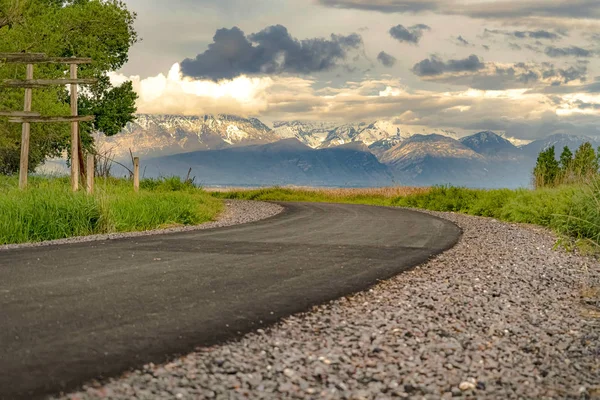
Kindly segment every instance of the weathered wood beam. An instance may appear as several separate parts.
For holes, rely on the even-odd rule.
[[[42,53],[0,53],[0,61],[7,63],[36,64],[44,63],[55,64],[88,64],[92,63],[92,58],[72,57],[48,57]]]
[[[37,117],[41,116],[41,114],[37,112],[29,111],[30,112],[24,111],[0,111],[0,116],[5,117]]]
[[[4,80],[0,86],[11,88],[41,88],[50,86],[63,85],[79,85],[94,84],[98,82],[98,79],[90,78],[86,79],[38,79],[24,80],[10,79]]]
[[[44,53],[21,53],[15,52],[17,53],[5,52],[0,52],[0,58],[7,58],[5,59],[12,58],[32,58],[36,59],[41,58],[47,58],[46,54]]]
[[[9,117],[9,122],[14,123],[45,123],[68,122],[90,122],[95,120],[95,116],[90,115],[88,116],[57,116],[50,117],[46,116],[40,117],[33,116],[15,117]]]

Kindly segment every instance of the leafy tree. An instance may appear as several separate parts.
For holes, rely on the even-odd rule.
[[[589,142],[584,142],[578,149],[575,153],[573,161],[573,168],[575,173],[577,177],[582,178],[587,178],[594,175],[598,173],[599,166],[598,159],[593,147]]]
[[[116,134],[128,122],[133,120],[136,96],[130,82],[118,87],[111,87],[107,73],[121,68],[128,60],[128,49],[139,39],[133,25],[136,15],[128,10],[121,0],[0,0],[0,52],[41,52],[53,57],[91,57],[94,64],[79,66],[79,76],[83,78],[93,77],[99,79],[99,83],[83,91],[78,104],[81,115],[95,114],[98,120],[93,123],[81,124],[82,139],[84,146],[91,150],[93,143],[91,136],[92,131],[101,131],[108,135]],[[30,169],[34,169],[47,158],[59,155],[69,147],[69,124],[32,124],[30,151]],[[0,173],[14,173],[19,168],[21,125],[9,124],[4,118],[0,120]],[[69,115],[69,97],[66,87],[34,89],[32,109],[45,115]],[[0,89],[0,110],[18,110],[23,108],[23,90]],[[38,65],[34,69],[35,78],[63,78],[69,68],[63,65]],[[0,78],[25,78],[25,69],[24,65],[0,64]]]
[[[569,148],[568,146],[564,146],[562,154],[561,152],[560,161],[560,168],[562,172],[566,172],[567,171],[571,168],[573,160],[573,154]]]
[[[555,154],[555,147],[553,146],[541,152],[538,156],[534,171],[535,187],[541,187],[555,184],[560,172],[560,167]]]

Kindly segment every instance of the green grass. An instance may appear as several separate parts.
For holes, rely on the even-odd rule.
[[[522,189],[514,190],[505,189],[489,190],[480,190],[454,187],[412,188],[349,190],[302,189],[300,190],[279,188],[213,193],[214,197],[236,199],[294,201],[336,202],[394,206],[462,213],[477,216],[490,217],[509,222],[534,224],[550,228],[562,235],[589,241],[596,245],[600,245],[600,178],[591,183],[533,190]]]
[[[203,191],[181,181],[177,178],[169,178],[157,180],[143,180],[140,185],[140,193],[134,194],[131,182],[117,179],[97,180],[95,195],[89,196],[82,191],[75,193],[71,192],[68,178],[52,178],[30,177],[29,188],[24,191],[17,189],[17,178],[0,176],[0,244],[8,244],[34,242],[95,234],[147,230],[173,226],[198,224],[212,220],[222,208],[221,202]]]

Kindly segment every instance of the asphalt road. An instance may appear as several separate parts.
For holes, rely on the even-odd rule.
[[[289,203],[282,214],[260,222],[219,229],[67,245],[0,251],[0,399],[31,398],[75,388],[90,379],[113,376],[148,362],[162,362],[175,355],[188,353],[196,346],[209,345],[224,341],[320,303],[367,288],[379,280],[389,278],[453,246],[461,234],[459,228],[449,222],[416,212],[389,208],[347,205]]]

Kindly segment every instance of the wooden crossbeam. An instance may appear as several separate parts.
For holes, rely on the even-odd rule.
[[[41,116],[41,114],[37,112],[29,111],[30,112],[24,111],[11,111],[3,112],[5,111],[0,111],[0,116],[5,117],[37,117]]]
[[[36,79],[26,80],[8,79],[4,80],[0,86],[11,88],[41,88],[50,86],[63,85],[81,85],[94,84],[98,82],[98,79],[92,78],[86,79]]]
[[[91,115],[87,116],[55,116],[51,117],[43,116],[44,117],[36,116],[29,116],[13,117],[9,117],[9,122],[14,123],[47,123],[70,122],[90,122],[95,120],[95,116]]]
[[[88,64],[92,63],[92,58],[72,57],[48,57],[43,53],[0,53],[0,61],[7,63],[36,64],[44,63],[57,64]]]

